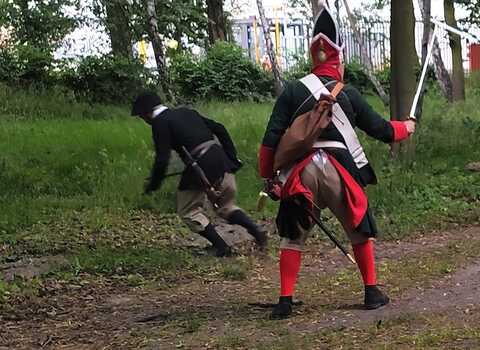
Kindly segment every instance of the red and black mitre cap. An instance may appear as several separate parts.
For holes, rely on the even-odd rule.
[[[159,96],[152,92],[146,92],[139,95],[135,100],[132,107],[131,115],[134,116],[144,115],[145,114],[153,111],[154,107],[155,107],[161,104],[161,100]]]
[[[337,22],[336,22],[329,9],[325,6],[323,6],[320,11],[315,21],[313,33],[312,43],[322,38],[334,48],[338,51],[342,51],[342,43],[340,38],[340,34]]]

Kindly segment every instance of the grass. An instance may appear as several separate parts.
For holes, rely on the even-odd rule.
[[[139,121],[129,118],[127,108],[76,103],[61,91],[45,92],[17,91],[0,86],[0,265],[9,257],[36,256],[61,254],[68,258],[69,265],[29,281],[0,282],[0,309],[14,312],[23,299],[49,298],[40,295],[51,288],[61,296],[63,285],[91,282],[92,286],[115,284],[155,291],[165,288],[180,289],[184,282],[198,279],[203,291],[206,283],[227,282],[236,287],[248,283],[258,262],[253,258],[240,257],[223,260],[195,255],[192,250],[182,250],[171,246],[171,237],[185,236],[188,230],[173,213],[175,178],[169,179],[161,190],[152,197],[141,196],[142,185],[149,172],[153,156],[149,129]],[[480,161],[480,80],[469,79],[468,102],[449,106],[432,90],[426,100],[423,121],[415,137],[416,155],[414,160],[391,160],[388,146],[361,136],[369,157],[381,183],[368,189],[372,206],[387,239],[397,239],[416,232],[436,230],[453,223],[473,223],[479,221],[480,175],[463,170],[467,162]],[[273,323],[243,307],[244,297],[239,289],[233,297],[223,295],[217,311],[210,315],[210,306],[173,316],[172,322],[138,335],[144,341],[173,333],[179,348],[187,348],[190,341],[195,345],[208,343],[212,348],[225,349],[358,348],[367,344],[374,349],[420,348],[424,349],[476,347],[480,340],[479,317],[470,320],[467,327],[440,314],[400,318],[362,327],[298,332],[290,321]],[[253,213],[261,182],[256,173],[256,154],[273,104],[209,102],[197,106],[203,113],[224,123],[230,131],[245,165],[237,177],[240,205]],[[463,241],[423,254],[384,261],[379,266],[379,278],[388,285],[390,295],[397,297],[414,287],[420,287],[435,279],[445,276],[478,256],[479,244]],[[330,312],[329,304],[362,299],[358,274],[353,267],[324,276],[310,276],[300,284],[299,294],[309,300],[314,312]],[[266,212],[256,215],[272,218],[277,204],[269,203]],[[224,327],[222,336],[214,339],[211,334],[220,321]],[[387,114],[377,98],[368,97],[376,109]],[[277,290],[268,286],[268,291],[255,291],[263,295],[276,294]],[[181,168],[177,160],[171,170]]]
[[[223,264],[220,270],[221,277],[226,280],[237,281],[241,281],[247,279],[249,272],[252,267],[253,262],[245,258],[237,259],[231,263]]]
[[[144,179],[148,176],[153,156],[149,129],[139,121],[129,118],[127,108],[79,104],[70,100],[68,96],[57,92],[39,94],[15,91],[1,86],[0,95],[5,97],[0,107],[0,180],[2,187],[0,197],[0,240],[14,240],[22,230],[40,222],[64,215],[69,212],[87,210],[99,224],[109,226],[102,221],[109,211],[124,211],[147,209],[162,212],[173,212],[176,178],[171,178],[152,199],[141,196]],[[463,171],[466,163],[480,159],[480,112],[477,107],[480,98],[479,89],[472,82],[468,102],[449,106],[433,91],[426,100],[423,121],[415,138],[416,156],[413,162],[395,161],[390,158],[388,146],[361,136],[368,155],[377,172],[381,184],[368,188],[371,205],[387,238],[396,239],[409,232],[437,228],[441,223],[478,221],[478,205],[480,198],[480,175]],[[257,195],[262,186],[257,174],[257,151],[272,107],[271,103],[258,104],[246,102],[228,103],[212,102],[200,104],[198,108],[206,115],[223,122],[231,133],[245,166],[237,176],[240,205],[250,211],[254,211]],[[275,214],[276,203],[270,203],[264,215],[271,217]],[[370,102],[382,111],[378,99],[369,97]],[[177,159],[172,165],[172,169],[182,169]]]
[[[260,342],[248,348],[261,350],[286,349],[298,348],[307,349],[357,349],[363,347],[367,344],[370,349],[442,349],[465,348],[476,348],[480,340],[480,328],[476,326],[466,327],[447,319],[442,315],[434,314],[427,317],[403,317],[385,322],[380,325],[372,325],[366,328],[341,328],[334,331],[323,331],[316,334],[298,334],[292,331],[273,340]],[[243,347],[232,347],[232,349],[247,349]]]
[[[162,272],[163,277],[169,273],[173,273],[181,269],[185,269],[194,270],[195,266],[193,257],[186,251],[172,249],[158,249],[154,248],[146,249],[113,249],[109,247],[99,247],[93,250],[83,249],[70,258],[72,267],[75,271],[80,272],[107,274],[118,273],[122,274],[143,273],[151,273],[157,271]]]

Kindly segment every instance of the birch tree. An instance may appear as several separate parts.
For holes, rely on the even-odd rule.
[[[313,18],[315,19],[320,11],[320,7],[319,0],[310,0],[310,2],[312,9]]]
[[[148,32],[149,38],[152,43],[155,58],[157,67],[159,81],[158,88],[158,92],[162,100],[165,100],[167,95],[168,89],[166,86],[166,82],[167,76],[163,42],[158,29],[158,22],[155,3],[155,0],[143,0],[147,12],[148,20]]]

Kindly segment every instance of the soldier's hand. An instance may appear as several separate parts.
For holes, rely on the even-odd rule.
[[[282,192],[281,184],[278,180],[274,179],[266,179],[265,181],[264,188],[264,192],[267,193],[270,198],[275,201],[279,200],[281,197],[281,190]]]
[[[404,122],[407,129],[409,135],[413,134],[415,131],[416,125],[416,121],[414,119],[410,119]]]
[[[237,169],[237,170],[241,169],[243,166],[243,162],[238,158],[236,158],[235,163],[236,161]]]

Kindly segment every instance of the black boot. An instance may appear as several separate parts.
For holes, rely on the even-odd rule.
[[[211,242],[216,251],[215,255],[218,257],[224,257],[232,255],[232,251],[230,246],[228,246],[221,236],[218,234],[213,225],[208,224],[204,230],[204,231],[198,233],[203,237],[207,239],[207,240]]]
[[[255,238],[257,244],[260,250],[266,250],[267,246],[267,237],[266,232],[260,229],[242,210],[237,210],[232,212],[228,218],[228,222],[231,224],[238,225],[244,227],[249,233],[251,235]]]
[[[379,290],[377,286],[365,286],[365,308],[368,310],[373,310],[388,304],[390,300],[389,300],[388,296],[381,291]]]
[[[270,319],[285,319],[289,317],[292,313],[292,307],[293,303],[292,296],[281,296],[277,305],[275,305],[273,310],[270,316]]]

